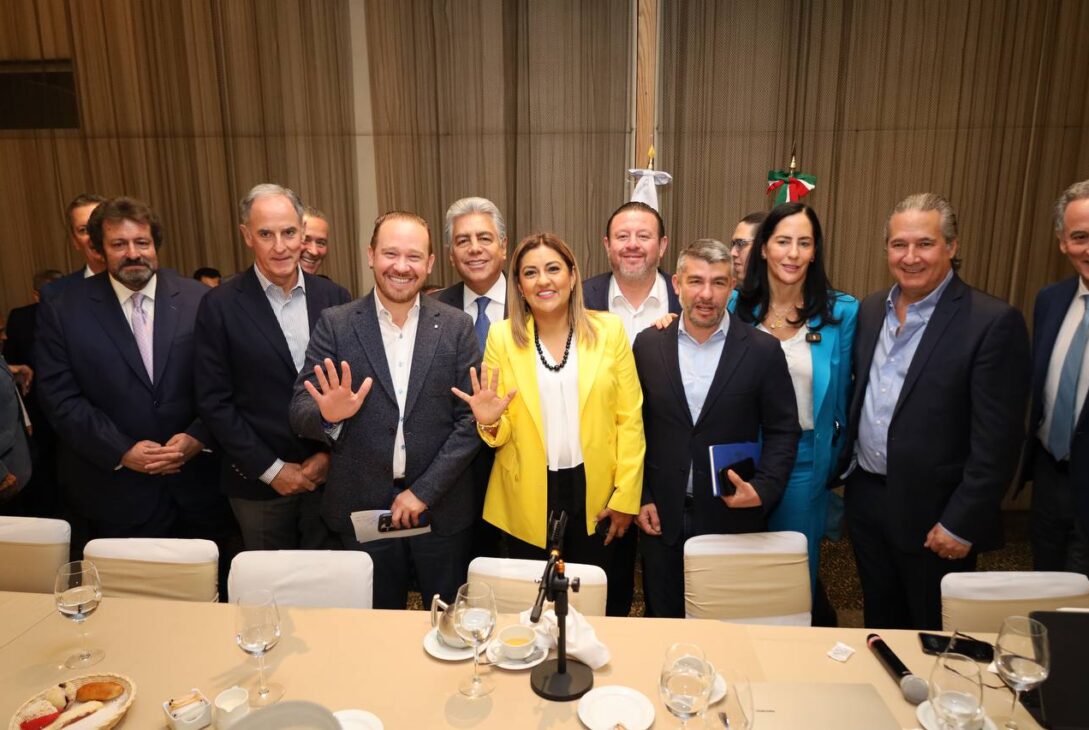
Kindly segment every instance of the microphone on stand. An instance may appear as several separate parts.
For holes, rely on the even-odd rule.
[[[549,521],[550,527],[549,536],[550,554],[540,581],[539,593],[530,614],[530,619],[533,624],[539,621],[548,592],[551,579],[555,566],[560,557],[560,548],[562,544],[567,521],[567,513],[561,510],[558,517],[550,514]]]
[[[913,674],[878,634],[872,633],[867,636],[867,644],[877,656],[880,662],[898,683],[905,699],[912,704],[918,705],[927,699],[929,686],[926,680]]]

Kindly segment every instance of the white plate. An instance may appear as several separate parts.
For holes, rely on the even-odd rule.
[[[720,673],[716,673],[709,698],[709,704],[714,704],[724,699],[727,694],[727,684],[724,678]]]
[[[548,657],[550,648],[550,641],[547,637],[543,637],[538,633],[535,640],[536,645],[535,652],[528,661],[520,659],[509,659],[501,655],[500,647],[501,643],[497,637],[488,643],[486,649],[486,657],[491,664],[500,668],[514,671],[527,669],[537,666]]]
[[[925,730],[941,730],[941,725],[933,710],[933,709],[928,699],[916,707],[916,717]],[[997,726],[989,717],[985,717],[981,730],[997,730]]]
[[[343,730],[384,730],[383,724],[379,718],[371,712],[355,709],[345,709],[333,713],[339,722]]]
[[[443,643],[438,637],[438,628],[432,628],[425,636],[423,640],[423,646],[426,652],[435,658],[445,661],[463,661],[473,658],[473,653],[472,646],[461,649],[452,648]],[[485,648],[481,646],[481,652]]]
[[[622,723],[628,730],[646,730],[653,724],[655,717],[654,707],[649,699],[637,690],[617,685],[594,688],[580,699],[578,705],[578,716],[581,722],[591,730],[613,730],[618,723]]]

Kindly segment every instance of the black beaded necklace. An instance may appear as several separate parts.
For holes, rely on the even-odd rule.
[[[534,331],[536,348],[541,362],[547,369],[553,372],[558,372],[562,370],[568,361],[573,337],[573,328],[570,328],[562,360],[556,365],[550,365],[546,358],[540,342],[539,331],[535,327]]]

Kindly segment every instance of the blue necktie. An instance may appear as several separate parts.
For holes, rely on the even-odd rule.
[[[1082,299],[1086,308],[1079,325],[1075,332],[1062,365],[1060,378],[1053,410],[1047,448],[1057,460],[1062,461],[1069,455],[1072,442],[1072,435],[1077,421],[1076,399],[1083,359],[1089,337],[1089,295],[1082,295]]]
[[[478,310],[477,316],[474,327],[480,347],[481,355],[484,352],[490,323],[486,309],[491,300],[485,296],[481,296],[476,299],[476,303]]]

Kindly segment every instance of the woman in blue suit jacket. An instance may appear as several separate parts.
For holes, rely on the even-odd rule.
[[[825,273],[823,236],[816,212],[804,204],[794,202],[777,205],[758,229],[743,279],[728,307],[742,319],[780,339],[794,384],[802,430],[797,458],[782,500],[769,517],[769,529],[799,531],[807,536],[811,582],[816,593],[820,542],[826,528],[829,494],[826,488],[846,438],[846,421],[851,383],[851,355],[859,301],[832,288]]]

